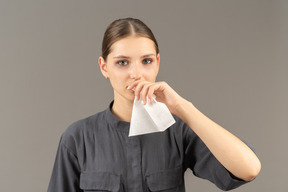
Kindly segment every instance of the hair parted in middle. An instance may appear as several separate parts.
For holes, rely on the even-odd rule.
[[[156,55],[157,54],[159,53],[159,49],[157,41],[154,35],[149,27],[141,21],[141,20],[129,17],[130,18],[124,18],[113,21],[107,28],[104,34],[102,45],[102,56],[105,61],[106,61],[107,57],[111,51],[111,46],[117,41],[124,38],[132,35],[133,36],[145,37],[150,39],[154,42],[156,51]]]

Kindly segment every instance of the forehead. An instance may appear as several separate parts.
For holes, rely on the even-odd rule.
[[[136,56],[154,53],[155,55],[156,51],[154,42],[150,39],[145,37],[140,37],[130,36],[125,38],[124,38],[117,41],[111,46],[111,51],[109,55],[113,56],[118,55]]]

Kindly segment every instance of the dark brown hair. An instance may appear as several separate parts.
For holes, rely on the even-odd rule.
[[[146,37],[152,40],[155,44],[156,54],[160,53],[159,52],[158,44],[152,32],[148,26],[138,19],[132,18],[122,18],[124,19],[119,19],[112,22],[107,28],[104,34],[102,45],[102,56],[106,62],[107,57],[111,51],[111,46],[117,41],[128,36],[133,35],[137,36]]]

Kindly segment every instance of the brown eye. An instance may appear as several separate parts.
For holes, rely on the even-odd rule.
[[[152,63],[152,59],[144,59],[142,63],[144,64],[148,64]]]

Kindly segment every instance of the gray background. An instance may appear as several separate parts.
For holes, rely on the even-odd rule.
[[[46,191],[50,177],[60,136],[72,122],[106,109],[113,98],[112,88],[107,80],[101,75],[97,61],[100,54],[102,37],[106,27],[115,19],[130,16],[142,19],[153,31],[160,45],[161,65],[158,79],[168,82],[178,93],[191,102],[201,111],[216,122],[253,146],[262,162],[262,170],[256,180],[234,191],[256,192],[271,191],[287,192],[287,168],[288,156],[287,152],[288,80],[288,55],[288,1],[272,0],[228,0],[170,1],[166,0],[148,1],[60,0],[56,1],[24,0],[0,0],[0,98],[0,163],[0,191],[12,191],[35,192]],[[220,191],[210,182],[196,178],[188,171],[185,176],[187,191]]]

